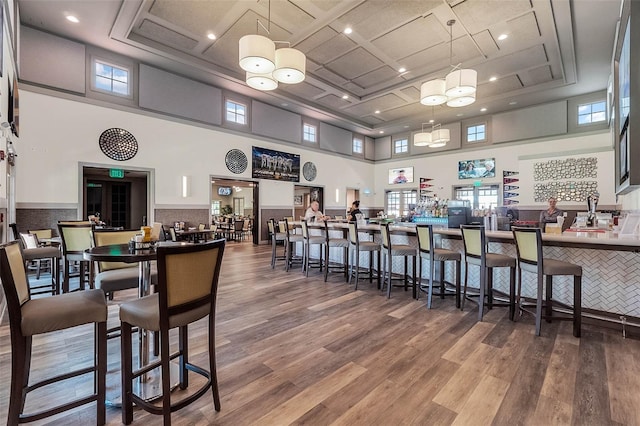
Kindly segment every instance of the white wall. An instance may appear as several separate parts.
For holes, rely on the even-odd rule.
[[[318,176],[311,184],[325,187],[325,194],[335,194],[336,187],[345,195],[347,187],[373,186],[374,166],[368,163],[302,149],[297,146],[258,140],[249,136],[236,135],[161,119],[21,90],[20,98],[21,139],[16,148],[19,154],[17,172],[17,203],[78,203],[78,162],[96,163],[119,168],[140,167],[155,169],[155,202],[157,207],[181,205],[205,208],[209,205],[210,189],[210,176],[251,179],[251,164],[243,174],[236,175],[227,170],[224,160],[227,151],[232,148],[241,149],[250,160],[252,145],[301,155],[301,165],[308,161],[315,162]],[[139,151],[133,159],[123,162],[110,160],[101,151],[98,144],[99,136],[103,131],[113,127],[125,128],[135,136],[139,145]],[[264,180],[260,185],[260,203],[262,207],[292,207],[295,183]],[[183,175],[190,176],[191,187],[190,196],[186,198],[181,197],[181,179]],[[333,196],[326,196],[325,207],[344,206],[344,196],[338,204]],[[301,175],[301,184],[309,184]]]
[[[535,203],[533,195],[533,163],[558,159],[592,157],[598,157],[598,188],[601,194],[600,205],[615,205],[614,166],[614,155],[608,130],[603,133],[573,136],[544,141],[524,141],[520,143],[485,147],[476,150],[468,149],[425,157],[375,164],[375,205],[384,206],[384,191],[391,189],[419,189],[419,177],[434,179],[428,183],[435,185],[431,188],[439,198],[451,198],[453,185],[472,184],[473,180],[458,180],[458,161],[491,158],[496,159],[496,177],[480,179],[483,183],[492,184],[502,183],[502,170],[518,171],[519,175],[513,177],[521,180],[513,185],[519,186],[519,207],[538,207],[547,203]],[[401,168],[414,166],[414,183],[401,185],[388,185],[388,173],[390,168]],[[585,206],[583,202],[578,203],[562,202],[562,207],[575,206]]]

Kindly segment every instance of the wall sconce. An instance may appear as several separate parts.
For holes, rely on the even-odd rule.
[[[182,176],[182,197],[184,198],[189,197],[190,193],[190,176]]]
[[[335,194],[335,202],[337,203],[339,202],[340,190],[337,188],[336,187]]]

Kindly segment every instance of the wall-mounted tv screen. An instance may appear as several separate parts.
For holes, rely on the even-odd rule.
[[[401,168],[389,169],[388,184],[395,184],[414,183],[414,172],[413,167],[405,167]]]
[[[483,159],[463,161],[459,161],[458,170],[458,178],[463,179],[486,178],[495,177],[495,158],[486,158],[488,159]]]
[[[230,187],[219,187],[218,190],[218,195],[223,196],[228,196],[232,194],[232,188]]]

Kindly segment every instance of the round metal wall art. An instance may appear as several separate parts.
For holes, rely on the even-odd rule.
[[[225,157],[225,163],[228,170],[236,174],[243,173],[246,169],[248,165],[248,160],[246,155],[241,150],[233,149],[228,151]]]
[[[111,128],[104,131],[99,138],[99,146],[104,154],[111,159],[118,161],[125,161],[133,158],[138,153],[138,145],[137,141],[133,135],[125,129],[117,128]]]
[[[316,178],[317,172],[317,170],[315,164],[311,162],[306,162],[303,166],[303,174],[304,178],[308,181],[312,181]]]

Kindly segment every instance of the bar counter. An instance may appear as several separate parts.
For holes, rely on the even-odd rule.
[[[640,239],[633,237],[621,238],[611,231],[586,230],[581,232],[566,231],[561,234],[546,233],[542,235],[544,257],[565,261],[581,265],[583,269],[583,296],[582,304],[584,309],[613,314],[617,317],[622,316],[640,317],[640,264],[638,254],[640,250]],[[516,257],[516,249],[511,231],[487,231],[489,251]],[[463,252],[460,229],[433,229],[444,248]],[[411,244],[417,247],[415,224],[391,224],[393,242]],[[564,303],[572,304],[572,277],[559,276],[554,278],[554,298]],[[535,298],[537,284],[535,274],[524,272],[522,276],[522,295],[528,297]],[[495,272],[494,288],[508,292],[508,273],[498,268]],[[359,232],[370,234],[378,242],[380,225],[374,224],[358,226]],[[347,223],[329,221],[330,232],[341,232],[346,234]],[[469,286],[477,285],[479,281],[478,268],[472,266],[469,270]],[[330,256],[332,261],[342,261],[340,251],[332,250]],[[447,267],[445,280],[453,282],[452,272]],[[394,272],[402,270],[401,259],[393,265]],[[369,264],[366,255],[361,255],[360,265]],[[422,276],[426,277],[427,271],[423,270]],[[464,261],[461,275],[464,277]],[[319,227],[314,223],[311,227]]]

